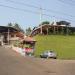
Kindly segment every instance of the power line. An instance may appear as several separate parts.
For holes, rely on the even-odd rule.
[[[18,2],[11,0],[4,0],[12,3],[14,3],[26,6],[35,8],[39,8],[39,7],[32,5],[20,2]]]
[[[6,1],[17,4],[23,5],[28,7],[32,7],[35,8],[40,9],[40,7],[28,4],[20,2],[18,2],[11,0],[4,0]],[[74,17],[75,19],[75,16],[65,13],[64,13],[57,11],[49,9],[42,8],[42,10],[49,12],[51,12],[64,15],[70,16],[72,19]],[[63,0],[58,0],[61,1]]]
[[[27,10],[19,8],[9,6],[0,4],[1,7],[4,7],[17,10],[25,12],[33,13],[34,14],[39,14],[39,12],[34,12],[30,10]],[[58,18],[58,17],[50,15],[51,14],[47,15],[49,14],[41,14],[49,17],[53,17]],[[67,20],[74,22],[75,22],[75,21],[68,19],[64,19],[66,18],[59,17],[59,18]]]
[[[53,17],[58,19],[62,19],[65,20],[63,19],[73,22],[75,22],[74,20],[71,20],[66,18],[54,16],[51,17]],[[42,14],[49,17],[51,16],[49,14],[48,14]]]
[[[71,0],[70,0],[70,4],[69,2],[67,3],[66,4],[66,0],[65,1],[61,0],[57,0],[60,2],[68,5],[73,6],[75,7],[75,3],[74,5],[75,1]]]
[[[10,6],[0,4],[0,6],[9,8],[21,11],[27,12],[31,13],[38,14],[38,12],[36,12],[29,10],[24,9],[20,8],[18,8]]]
[[[42,9],[48,11],[49,12],[53,12],[59,14],[66,15],[72,18],[74,17],[75,19],[75,16],[67,14],[68,13],[64,13],[52,10],[48,9],[49,10],[46,9]]]

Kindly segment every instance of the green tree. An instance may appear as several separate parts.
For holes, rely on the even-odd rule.
[[[17,22],[16,24],[15,22],[15,25],[13,27],[18,30],[24,33],[24,31]]]
[[[49,21],[45,21],[40,24],[42,25],[47,24],[51,24],[50,23]]]
[[[30,27],[26,29],[26,34],[27,36],[31,34],[31,30],[32,31]]]
[[[6,26],[13,27],[13,24],[11,22],[7,24],[8,25]]]
[[[14,25],[14,29],[15,28],[20,31],[21,29],[19,24],[17,23],[15,23]]]

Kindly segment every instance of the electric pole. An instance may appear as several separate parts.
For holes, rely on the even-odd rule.
[[[40,25],[42,21],[42,8],[40,6]],[[42,35],[42,24],[41,27],[41,32],[40,32]]]

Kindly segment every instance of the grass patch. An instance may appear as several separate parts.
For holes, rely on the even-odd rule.
[[[44,50],[49,50],[50,49],[54,50],[57,54],[59,59],[75,59],[75,36],[70,36],[56,35],[38,35],[36,36],[35,37],[36,41],[37,39],[36,45],[35,56],[39,56]]]

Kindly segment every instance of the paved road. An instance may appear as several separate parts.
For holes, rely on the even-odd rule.
[[[24,57],[10,49],[2,47],[0,47],[0,75],[75,75],[75,60],[55,60],[47,59],[49,60],[36,58],[30,57]]]

